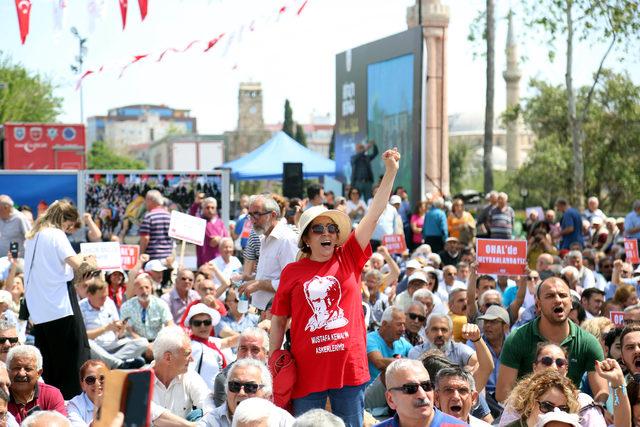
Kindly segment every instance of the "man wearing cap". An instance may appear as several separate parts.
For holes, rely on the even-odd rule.
[[[169,307],[175,323],[178,323],[183,315],[187,306],[194,301],[200,298],[199,294],[193,289],[194,280],[194,276],[193,272],[187,269],[182,269],[178,272],[174,286],[171,291],[162,295],[162,299]]]
[[[408,278],[418,269],[422,268],[420,262],[415,259],[411,259],[404,264],[405,270],[404,275],[401,281],[397,283],[396,290],[396,294],[399,294],[407,289],[408,282]]]
[[[406,357],[412,346],[404,337],[406,319],[404,311],[392,306],[386,308],[382,316],[382,322],[380,328],[367,334],[367,354],[370,379],[368,384],[372,383],[380,373],[380,371],[386,368],[395,358]]]
[[[408,279],[408,285],[406,290],[397,295],[395,300],[394,305],[404,311],[408,308],[412,301],[412,297],[415,291],[426,288],[428,280],[424,271],[420,270],[416,270]]]
[[[444,249],[438,253],[444,266],[449,265],[455,266],[459,263],[461,256],[461,245],[459,240],[455,237],[447,237],[445,244]]]
[[[144,267],[144,272],[149,276],[152,281],[152,285],[153,291],[159,295],[162,294],[163,281],[164,273],[167,269],[163,264],[161,260],[157,259],[154,259],[147,262]],[[131,278],[135,280],[135,276]]]
[[[149,190],[145,196],[145,203],[147,211],[140,225],[139,231],[140,241],[140,252],[148,254],[151,260],[159,259],[163,259],[171,255],[173,248],[173,240],[168,236],[170,221],[170,215],[163,207],[164,198],[158,190]]]

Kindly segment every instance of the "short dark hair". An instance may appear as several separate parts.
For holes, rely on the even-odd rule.
[[[491,277],[493,276],[487,275],[486,274],[478,277],[476,281],[476,287],[478,287],[481,280],[486,280],[494,283],[495,285],[496,281],[495,278]]]
[[[89,284],[87,288],[87,293],[94,295],[100,291],[104,290],[106,288],[106,284],[103,280],[99,279],[95,279],[93,283]]]
[[[588,300],[595,294],[603,296],[605,296],[605,292],[599,289],[595,288],[589,288],[585,290],[584,290],[581,296],[581,298],[585,298]]]
[[[616,338],[620,337],[623,331],[623,328],[613,328],[606,333],[603,338],[604,344],[609,350],[609,354],[610,354],[610,350],[614,343],[616,339]]]
[[[623,346],[624,342],[624,338],[629,334],[635,332],[640,332],[640,325],[635,324],[631,324],[633,325],[625,326],[621,333],[620,338],[621,347]]]
[[[307,190],[307,196],[309,200],[311,200],[320,194],[320,192],[323,188],[323,186],[317,183],[312,183],[308,185]]]

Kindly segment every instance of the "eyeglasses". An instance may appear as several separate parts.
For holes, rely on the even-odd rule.
[[[549,367],[553,365],[555,362],[555,364],[558,368],[562,368],[566,366],[567,366],[568,362],[566,359],[562,358],[552,359],[554,358],[547,356],[545,356],[540,358],[536,363],[540,363],[545,366]]]
[[[419,387],[423,389],[426,393],[434,390],[433,383],[429,380],[418,383],[409,383],[398,387],[394,387],[387,389],[390,391],[401,391],[403,394],[410,395],[417,393]]]
[[[94,278],[100,276],[101,272],[101,270],[93,270],[95,271],[88,272],[83,275],[83,278]]]
[[[228,384],[228,390],[234,393],[238,393],[243,387],[246,394],[254,394],[260,389],[264,387],[264,384],[258,384],[250,382],[246,383],[234,381],[230,381]]]
[[[267,211],[263,212],[249,212],[248,214],[251,218],[255,220],[263,216],[271,213],[270,211]]]
[[[557,406],[547,401],[538,401],[539,409],[541,413],[545,414],[551,412],[553,412],[556,408],[560,410],[561,411],[569,413],[570,412],[570,408],[566,405],[559,405]]]
[[[310,230],[315,234],[316,234],[320,235],[324,233],[326,228],[327,233],[332,234],[337,234],[339,233],[339,229],[337,225],[333,224],[329,224],[325,226],[321,224],[315,224],[310,227]]]
[[[426,317],[418,314],[412,313],[408,313],[408,317],[412,320],[419,320],[420,322],[424,322],[426,319]]]
[[[8,340],[9,344],[14,344],[18,343],[19,338],[17,337],[0,337],[0,345],[2,345],[6,343]]]
[[[98,377],[91,375],[88,376],[84,378],[84,382],[88,385],[94,385],[98,379],[101,382],[99,383],[104,383],[105,377],[104,375],[101,375]]]
[[[190,325],[195,327],[199,327],[203,325],[206,326],[211,326],[212,324],[212,320],[210,319],[207,319],[203,320],[192,320],[190,321]]]
[[[527,275],[526,280],[537,280],[540,278],[537,276],[528,276]]]

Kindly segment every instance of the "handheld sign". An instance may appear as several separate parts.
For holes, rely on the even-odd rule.
[[[624,245],[626,257],[626,261],[632,264],[640,264],[640,258],[638,248],[638,241],[635,239],[624,239]]]
[[[395,253],[397,254],[401,254],[405,252],[407,248],[406,247],[406,243],[403,235],[399,234],[394,234],[392,235],[384,235],[382,239],[382,245],[386,247],[391,254]]]
[[[188,242],[201,246],[204,244],[204,240],[206,225],[206,220],[201,218],[182,213],[175,210],[171,212],[169,231],[169,237]]]
[[[133,269],[140,255],[140,249],[139,245],[120,245],[120,251],[122,263],[122,268],[125,270],[129,270]]]
[[[479,274],[518,275],[525,275],[525,270],[527,263],[527,240],[521,240],[480,239],[477,239],[476,249]]]
[[[616,328],[623,327],[624,327],[624,322],[623,318],[624,316],[624,312],[620,311],[611,311],[610,314],[610,320],[615,324]]]
[[[98,267],[102,270],[108,270],[119,269],[122,265],[122,261],[120,249],[120,244],[117,242],[98,242],[94,243],[81,243],[80,247],[82,255],[95,255]]]

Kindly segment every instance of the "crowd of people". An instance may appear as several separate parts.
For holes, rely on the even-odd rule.
[[[369,189],[350,188],[344,198],[325,193],[320,183],[308,185],[306,199],[286,199],[276,193],[243,196],[233,221],[226,225],[218,215],[218,202],[211,188],[194,191],[180,209],[207,221],[203,246],[197,248],[197,270],[183,267],[168,233],[171,202],[159,189],[125,188],[127,194],[142,196],[143,213],[137,228],[141,253],[133,269],[100,270],[95,258],[77,252],[78,241],[120,240],[96,210],[83,217],[69,201],[58,200],[32,221],[19,212],[8,195],[0,195],[0,251],[7,255],[0,268],[0,426],[64,425],[87,426],[95,420],[104,395],[105,377],[114,369],[153,370],[150,416],[153,426],[370,426],[640,426],[640,304],[638,300],[640,268],[626,261],[624,241],[640,239],[640,200],[625,218],[606,217],[593,196],[582,213],[561,198],[541,219],[534,210],[523,224],[528,244],[526,274],[513,277],[478,273],[474,244],[477,238],[514,239],[516,216],[505,193],[491,192],[475,215],[465,209],[463,200],[446,201],[437,194],[411,204],[406,191],[393,185],[401,160],[395,149],[381,153],[385,174]],[[110,203],[123,207],[120,195],[99,186],[94,208]],[[408,249],[399,252],[384,245],[386,235],[402,236]]]

